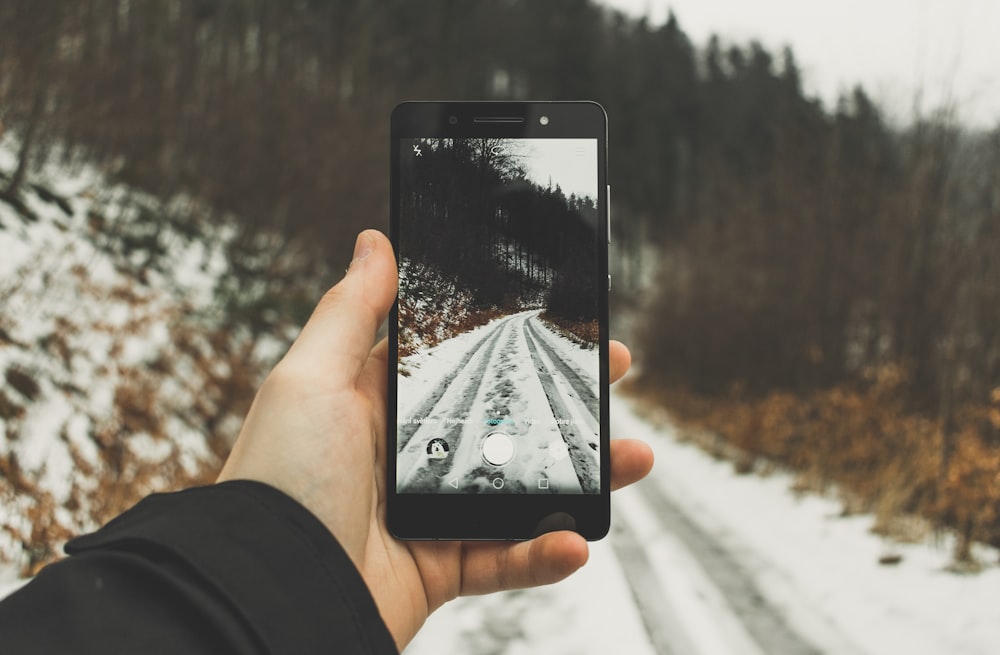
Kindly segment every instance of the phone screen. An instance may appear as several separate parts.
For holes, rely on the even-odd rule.
[[[397,491],[401,493],[598,493],[600,486],[599,379],[597,139],[415,138],[400,141],[399,286],[397,389]]]
[[[443,130],[435,123],[423,134],[418,126],[394,139],[393,235],[399,269],[399,294],[390,336],[395,370],[390,370],[390,418],[396,431],[389,478],[397,497],[436,496],[595,496],[607,493],[602,470],[607,439],[601,390],[606,387],[606,194],[602,194],[604,150],[601,133],[593,136],[553,124],[572,107],[553,107],[552,129],[544,105],[523,129],[475,123],[469,113],[449,117]]]

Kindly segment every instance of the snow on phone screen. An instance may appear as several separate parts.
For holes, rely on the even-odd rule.
[[[397,491],[401,493],[600,493],[598,152],[596,139],[403,138],[399,145],[399,271],[397,403]]]

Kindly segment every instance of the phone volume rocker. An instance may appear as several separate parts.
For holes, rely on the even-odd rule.
[[[606,205],[607,227],[607,241],[609,245],[611,242],[611,186],[609,183],[607,186]]]

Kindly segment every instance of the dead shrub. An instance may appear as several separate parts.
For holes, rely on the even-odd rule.
[[[34,400],[39,394],[41,390],[39,385],[35,379],[25,371],[15,367],[11,367],[6,370],[5,377],[8,384],[17,391],[29,401]]]
[[[995,409],[991,406],[963,406],[956,414],[956,429],[948,437],[953,445],[950,456],[945,459],[944,437],[939,421],[908,411],[896,393],[906,374],[895,366],[872,372],[867,388],[841,386],[804,395],[776,391],[759,398],[701,396],[681,388],[652,388],[648,381],[630,382],[625,390],[666,408],[687,432],[709,432],[719,435],[735,448],[721,449],[701,443],[715,455],[721,453],[733,461],[738,473],[752,472],[761,456],[796,472],[793,492],[822,491],[832,484],[840,490],[846,513],[873,512],[875,516],[874,532],[905,540],[914,540],[935,526],[956,531],[956,562],[970,561],[972,544],[977,541],[1000,546],[1000,445],[983,437],[983,428],[992,425]]]

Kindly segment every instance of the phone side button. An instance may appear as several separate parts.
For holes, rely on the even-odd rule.
[[[607,241],[609,245],[611,242],[611,186],[609,183],[607,186],[607,207],[606,211],[607,217]]]
[[[608,274],[608,290],[610,293],[611,289],[611,274]]]

